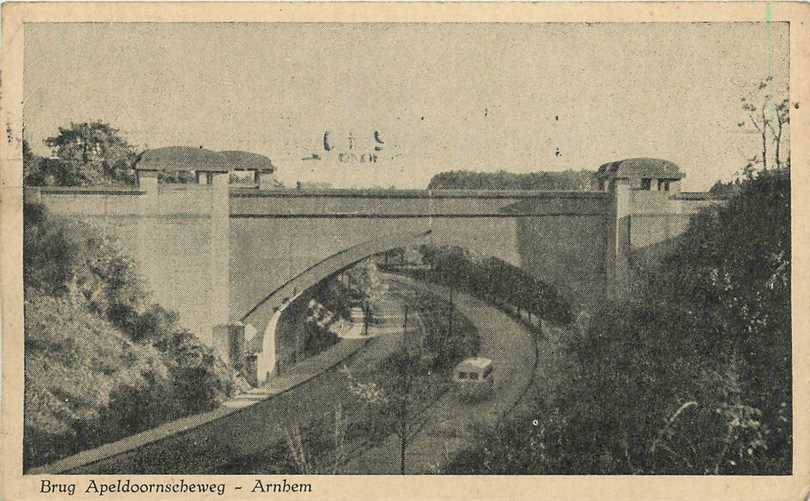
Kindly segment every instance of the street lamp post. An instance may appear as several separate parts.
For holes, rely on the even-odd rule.
[[[364,314],[363,318],[364,326],[364,335],[368,337],[369,320],[369,316],[370,310],[369,306],[368,301],[369,300],[365,299],[363,301],[363,310]]]
[[[454,300],[453,296],[454,288],[451,283],[450,287],[449,300],[448,324],[448,338],[452,338],[453,322],[453,318]]]
[[[404,314],[403,327],[402,341],[403,349],[406,345],[407,327],[409,307],[407,303],[404,306]]]
[[[408,424],[408,399],[410,394],[412,382],[412,376],[411,372],[414,368],[410,366],[409,352],[407,348],[406,338],[408,315],[409,308],[406,302],[404,310],[402,345],[402,357],[399,365],[400,373],[399,377],[404,379],[403,393],[400,397],[399,421],[400,455],[400,475],[406,475],[406,459]]]

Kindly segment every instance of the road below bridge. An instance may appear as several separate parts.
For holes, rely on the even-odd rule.
[[[501,416],[510,411],[525,393],[531,382],[536,363],[532,335],[525,326],[494,306],[463,293],[454,293],[455,308],[476,326],[481,340],[479,355],[493,359],[495,366],[495,393],[492,398],[478,402],[464,402],[451,392],[446,392],[415,419],[420,423],[419,429],[410,440],[407,457],[407,473],[431,473],[447,457],[470,443],[472,423],[492,424]],[[270,446],[260,453],[242,457],[209,471],[222,474],[277,473],[291,473],[286,444],[285,424],[292,422],[306,423],[319,418],[330,423],[336,405],[351,401],[344,366],[360,381],[373,373],[378,364],[402,345],[402,334],[389,331],[376,337],[338,368],[330,370],[278,396],[268,420],[268,429],[259,434]],[[346,462],[338,471],[347,474],[399,474],[399,440],[393,434],[382,442],[370,447],[353,448]],[[401,297],[396,291],[424,292],[446,298],[450,292],[444,287],[386,274],[385,279],[390,284],[391,300]],[[424,335],[422,328],[408,329],[408,336]],[[410,325],[419,326],[420,322],[409,321]]]
[[[454,303],[457,310],[471,321],[478,330],[481,342],[479,355],[493,360],[495,368],[495,392],[492,398],[477,402],[466,402],[458,398],[452,391],[446,393],[419,418],[422,424],[409,441],[406,457],[406,474],[434,473],[444,460],[471,443],[473,424],[491,425],[515,407],[531,385],[537,362],[532,334],[526,327],[504,312],[490,304],[466,294],[455,292]],[[343,469],[344,474],[400,474],[400,446],[398,436],[392,435],[380,445],[362,452],[351,459]],[[394,283],[424,291],[447,298],[450,292],[446,287],[417,281],[408,278],[387,276]]]

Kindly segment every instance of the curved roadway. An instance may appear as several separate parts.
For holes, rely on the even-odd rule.
[[[490,304],[466,294],[455,292],[454,297],[455,307],[477,327],[481,341],[479,355],[493,360],[495,380],[495,392],[491,399],[474,403],[462,401],[451,392],[447,393],[421,417],[422,427],[410,438],[406,456],[406,472],[410,474],[435,473],[443,460],[470,443],[473,423],[494,424],[500,416],[514,408],[531,383],[536,366],[535,348],[532,334],[522,325],[505,313]],[[399,439],[393,434],[384,443],[353,458],[344,469],[343,473],[364,474],[399,474]],[[449,291],[446,287],[420,282],[406,278],[388,276],[391,280],[447,297]]]
[[[464,403],[449,391],[418,418],[419,429],[411,439],[407,454],[407,473],[431,473],[449,455],[470,443],[470,424],[477,421],[492,424],[502,415],[512,409],[530,385],[536,364],[533,342],[530,331],[494,306],[463,293],[454,293],[455,307],[477,327],[481,341],[479,355],[493,359],[495,367],[495,394],[493,398],[476,403]],[[276,408],[279,412],[276,423],[282,424],[292,415],[303,421],[333,413],[335,403],[347,398],[347,382],[342,371],[333,369],[295,388],[278,400]],[[340,471],[344,474],[399,474],[399,444],[397,436],[393,435],[381,444],[352,455]],[[346,365],[355,376],[362,378],[367,370],[373,371],[377,363],[399,347],[402,340],[402,334],[389,334],[376,337],[373,341],[347,361]],[[254,473],[273,473],[274,458],[261,453],[243,458],[208,472],[245,474]],[[384,275],[397,286],[424,290],[447,298],[448,288],[392,275]],[[284,437],[281,428],[273,432],[265,431],[264,443],[272,443],[269,435],[279,438]]]

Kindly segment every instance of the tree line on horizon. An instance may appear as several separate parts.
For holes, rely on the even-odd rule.
[[[453,170],[438,173],[432,177],[427,187],[430,190],[452,189],[465,190],[499,190],[586,191],[590,190],[591,180],[594,172],[589,170],[569,170],[555,172],[545,172],[515,173],[501,170],[494,172],[481,172],[465,170]]]

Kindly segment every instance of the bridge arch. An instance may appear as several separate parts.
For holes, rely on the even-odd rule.
[[[256,357],[250,378],[257,384],[264,384],[272,375],[276,368],[278,330],[281,324],[281,319],[288,307],[294,303],[300,296],[326,279],[350,267],[371,256],[396,248],[424,241],[430,236],[431,230],[416,232],[405,232],[363,242],[336,253],[314,264],[270,292],[263,299],[240,318],[240,322],[254,329],[257,337],[249,342],[249,348],[254,352]]]
[[[477,252],[484,256],[499,258],[508,263],[498,252],[499,244],[476,242],[476,238],[464,238],[464,232],[450,231],[438,231],[428,230],[387,234],[352,246],[331,255],[315,263],[271,291],[243,315],[239,319],[242,324],[248,326],[248,330],[255,333],[256,337],[249,340],[247,348],[251,355],[251,361],[247,370],[248,376],[252,383],[259,385],[266,383],[277,370],[277,358],[282,352],[283,325],[289,326],[290,319],[283,320],[290,310],[289,316],[295,318],[299,316],[308,298],[307,293],[323,281],[351,267],[369,257],[394,249],[421,243],[431,243],[443,246],[447,245],[456,246]],[[516,266],[520,267],[521,262],[510,262]]]
[[[636,249],[649,248],[683,233],[691,214],[718,203],[706,194],[680,193],[678,167],[646,158],[608,164],[596,174],[594,192],[537,191],[397,190],[289,190],[228,187],[227,168],[193,164],[194,170],[213,173],[211,185],[177,188],[157,184],[156,172],[166,163],[161,155],[154,165],[139,163],[137,189],[26,187],[25,200],[45,204],[53,213],[95,222],[119,237],[141,271],[157,302],[180,313],[181,324],[210,345],[217,345],[221,325],[243,319],[263,333],[273,315],[295,292],[306,290],[329,274],[372,254],[401,246],[397,234],[410,243],[413,236],[422,234],[439,245],[457,245],[483,255],[497,257],[560,289],[594,302],[627,289],[630,256]]]

